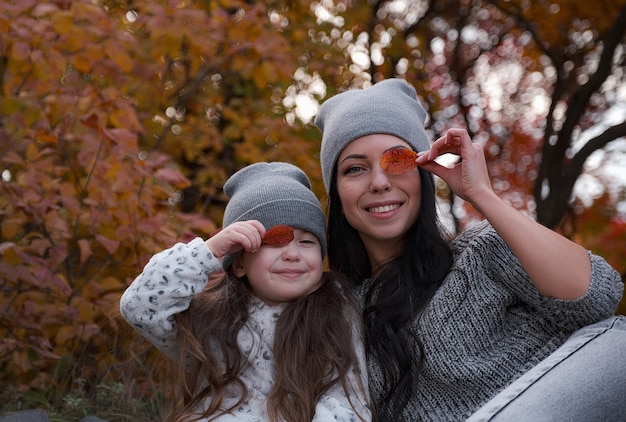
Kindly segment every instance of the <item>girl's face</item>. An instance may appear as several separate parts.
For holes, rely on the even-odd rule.
[[[233,263],[233,269],[235,276],[240,277],[246,276],[254,294],[266,303],[272,306],[284,302],[289,302],[312,293],[320,287],[323,267],[320,243],[316,236],[309,232],[299,229],[294,229],[294,238],[288,245],[277,247],[264,245],[255,253],[243,252]]]
[[[402,147],[412,149],[409,144],[397,137],[386,134],[373,134],[359,138],[347,145],[338,157],[337,166],[337,188],[344,216],[353,228],[358,231],[371,259],[383,260],[401,253],[405,233],[416,221],[419,215],[421,200],[421,183],[417,169],[398,175],[389,175],[382,170],[379,163],[382,154],[390,148]]]

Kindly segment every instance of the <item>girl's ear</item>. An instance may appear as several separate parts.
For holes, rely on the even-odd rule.
[[[243,254],[239,254],[235,259],[232,264],[232,267],[233,273],[237,278],[241,278],[245,276],[246,274],[245,268],[243,262]]]

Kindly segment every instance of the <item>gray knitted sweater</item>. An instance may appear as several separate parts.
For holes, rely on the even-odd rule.
[[[402,421],[463,421],[499,391],[554,351],[577,329],[613,315],[624,289],[619,274],[600,257],[590,254],[592,268],[590,289],[582,298],[570,301],[541,296],[537,291],[513,254],[491,226],[484,222],[472,227],[453,242],[455,261],[452,269],[419,320],[414,321],[412,327],[424,347],[425,359],[423,371],[416,387],[416,393],[404,412]],[[381,377],[380,366],[374,357],[368,356],[371,400],[376,404],[381,398]],[[356,291],[363,307],[364,294],[373,282],[370,278],[358,287]]]
[[[222,265],[213,255],[202,239],[197,238],[186,244],[180,243],[153,256],[143,270],[120,298],[120,311],[126,321],[164,353],[173,359],[177,357],[177,327],[174,315],[187,310],[193,297],[204,290],[210,273],[222,271]],[[222,415],[216,421],[237,421],[260,422],[268,420],[267,411],[267,399],[274,383],[275,369],[273,347],[276,322],[283,309],[284,305],[270,306],[254,296],[249,307],[248,321],[238,334],[237,343],[247,357],[248,363],[240,377],[248,389],[247,400],[231,413]],[[354,422],[359,420],[356,412],[367,420],[371,419],[371,412],[368,406],[369,398],[360,393],[359,389],[350,390],[351,402],[341,384],[337,383],[318,399],[313,422],[329,421]],[[354,346],[358,356],[360,373],[363,374],[362,385],[367,385],[364,348],[355,323]],[[240,391],[234,386],[227,390],[224,407],[232,406],[240,396]],[[349,375],[353,385],[357,385],[356,373],[352,370]]]

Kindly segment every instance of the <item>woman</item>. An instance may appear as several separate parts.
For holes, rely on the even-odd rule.
[[[416,420],[465,420],[503,389],[557,350],[578,329],[612,317],[624,289],[619,276],[602,258],[529,219],[502,201],[492,190],[481,145],[473,144],[465,130],[453,129],[430,146],[423,126],[426,114],[417,99],[414,88],[401,79],[389,79],[367,89],[346,91],[323,103],[315,123],[323,131],[320,162],[329,200],[328,252],[330,268],[348,275],[360,300],[366,327],[366,346],[371,397],[381,421]],[[486,218],[449,243],[437,222],[434,184],[430,172],[442,178],[458,196],[471,203]],[[417,165],[400,174],[387,174],[380,165],[383,154],[399,148],[418,152]],[[449,169],[434,160],[445,153],[458,154],[462,160]],[[624,320],[606,322],[624,326]],[[617,373],[625,376],[623,364]]]

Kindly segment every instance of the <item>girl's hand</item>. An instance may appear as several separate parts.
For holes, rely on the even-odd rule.
[[[472,143],[468,133],[463,129],[450,129],[446,134],[435,141],[429,151],[421,152],[416,160],[417,164],[426,170],[438,176],[446,182],[454,193],[463,199],[470,202],[475,207],[480,210],[479,204],[481,197],[493,195],[493,191],[488,173],[483,149],[481,145]],[[444,166],[434,161],[438,157],[447,153],[451,153],[459,156],[460,160],[451,167]]]
[[[220,258],[227,254],[243,250],[247,252],[254,252],[258,251],[262,243],[262,238],[266,231],[264,226],[258,220],[249,220],[234,223],[224,228],[205,242],[215,257]]]

